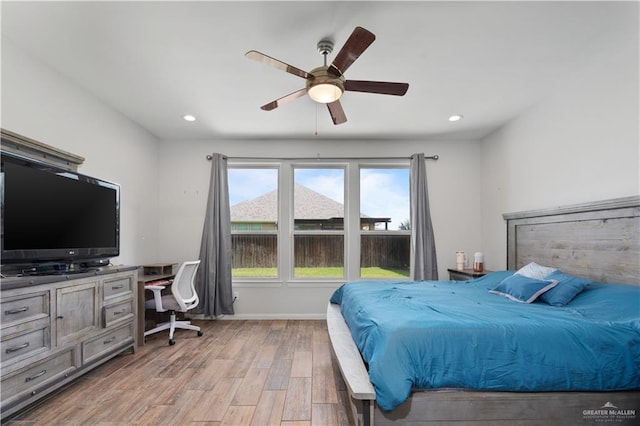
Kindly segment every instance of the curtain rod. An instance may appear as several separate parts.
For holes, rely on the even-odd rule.
[[[320,157],[319,154],[316,158],[310,157],[230,157],[224,156],[225,158],[235,160],[287,160],[291,161],[300,160],[329,160],[333,161],[348,160],[408,160],[412,157]],[[436,160],[436,161],[440,158],[437,154],[432,156],[425,156],[425,159]],[[206,159],[210,161],[212,158],[212,156],[207,154]]]

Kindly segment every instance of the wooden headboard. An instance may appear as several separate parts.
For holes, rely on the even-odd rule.
[[[566,273],[604,282],[613,282],[640,285],[640,196],[615,199],[549,209],[502,214],[507,223],[507,268],[515,270],[533,261],[542,265],[556,267]]]

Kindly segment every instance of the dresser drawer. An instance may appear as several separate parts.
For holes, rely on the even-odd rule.
[[[102,355],[107,353],[113,349],[120,347],[126,343],[132,343],[134,338],[133,327],[133,322],[129,323],[110,332],[82,343],[82,355],[83,363],[86,363],[98,358]]]
[[[33,293],[32,294],[3,298],[1,302],[1,323],[3,328],[18,323],[25,322],[48,316],[49,314],[49,291]]]
[[[128,300],[108,306],[103,307],[103,322],[105,329],[119,322],[133,317],[134,308],[133,305],[133,300]]]
[[[105,280],[103,284],[103,300],[107,301],[113,299],[123,296],[128,295],[133,295],[134,287],[133,278],[130,276],[128,277],[112,279]]]
[[[50,346],[50,328],[48,326],[37,329],[34,329],[25,333],[4,337],[0,343],[0,351],[1,349],[0,359],[3,364],[10,360],[19,357],[25,357],[44,350],[48,350]]]
[[[77,369],[75,352],[75,348],[69,348],[64,351],[34,363],[28,367],[9,374],[1,380],[1,397],[3,405],[34,391],[36,388],[46,383],[51,383],[57,380],[65,377]]]

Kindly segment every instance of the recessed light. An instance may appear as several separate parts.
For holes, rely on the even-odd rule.
[[[463,117],[464,116],[460,114],[456,114],[449,117],[448,120],[451,122],[455,122],[461,120]]]
[[[183,118],[184,120],[192,122],[196,120],[195,116],[188,114],[186,115],[184,115]]]

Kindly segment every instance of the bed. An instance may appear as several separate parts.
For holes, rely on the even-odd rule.
[[[504,215],[507,225],[507,271],[496,272],[479,279],[462,283],[446,282],[349,283],[336,291],[331,299],[346,304],[328,303],[327,320],[332,346],[349,394],[355,420],[359,424],[445,424],[449,423],[506,424],[590,424],[601,422],[636,424],[640,422],[640,208],[640,196],[593,203]],[[553,306],[538,300],[528,305],[488,292],[531,262],[555,269],[581,282],[585,288],[564,306]],[[403,314],[409,313],[407,324],[423,333],[413,341],[432,339],[431,344],[439,346],[439,356],[430,358],[420,352],[408,361],[397,362],[404,347],[414,344],[398,340],[408,329],[395,329],[378,343],[372,339],[389,327],[376,313],[387,310],[397,317],[394,326],[401,324]],[[464,343],[452,343],[435,334],[434,329],[450,327],[452,318],[457,321],[454,334]],[[483,324],[487,313],[491,319],[511,315],[508,327]],[[414,378],[411,364],[421,365],[429,379]],[[529,358],[537,345],[545,347],[543,360]],[[533,333],[546,332],[545,343],[533,342]],[[392,355],[376,353],[376,348],[387,345]],[[370,304],[352,305],[365,301],[373,289]],[[463,371],[462,378],[451,374],[452,370]],[[384,383],[385,373],[389,378],[391,392]],[[474,362],[474,368],[459,367],[465,363]],[[580,373],[581,364],[592,372]],[[415,327],[424,320],[430,327]],[[527,374],[508,376],[516,370]],[[518,326],[522,336],[516,339]],[[583,345],[588,352],[579,352]]]

